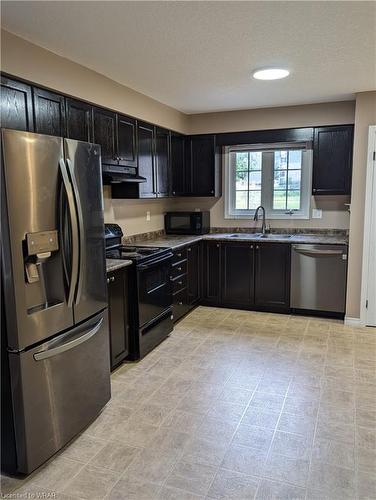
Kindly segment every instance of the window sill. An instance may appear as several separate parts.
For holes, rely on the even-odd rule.
[[[265,217],[268,221],[277,220],[309,220],[310,218],[309,216],[304,214],[298,215],[276,214],[270,215],[266,213]],[[253,219],[254,215],[253,213],[249,214],[226,214],[224,215],[224,219],[229,220],[246,220]]]

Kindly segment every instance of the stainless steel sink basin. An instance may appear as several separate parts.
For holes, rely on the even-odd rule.
[[[280,240],[281,239],[288,239],[292,237],[294,235],[286,234],[268,233],[270,234],[267,234],[259,236],[260,239],[276,239]]]
[[[261,237],[263,235],[260,233],[235,233],[237,234],[232,234],[227,237],[232,238],[236,238],[249,239],[253,239]]]

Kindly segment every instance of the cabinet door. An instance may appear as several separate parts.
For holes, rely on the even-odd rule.
[[[112,369],[125,359],[129,352],[129,326],[128,311],[127,288],[127,273],[124,269],[119,271],[109,274],[107,278],[108,286],[109,319],[110,341],[111,365]]]
[[[190,188],[192,196],[215,196],[215,136],[211,135],[206,136],[192,136],[190,140],[190,150],[189,154],[190,158]]]
[[[32,91],[30,86],[3,76],[1,78],[1,93],[0,97],[1,107],[1,127],[25,131],[34,131],[32,97]]]
[[[172,196],[182,196],[186,194],[185,169],[185,136],[172,132],[171,135],[171,191]]]
[[[200,248],[201,248],[199,243],[195,243],[187,247],[187,296],[188,304],[192,305],[197,302],[200,298],[200,294],[201,288],[200,284],[201,278],[201,269]]]
[[[217,305],[220,303],[221,295],[220,287],[221,281],[221,247],[220,243],[206,241],[204,244],[203,267],[203,302],[209,305]]]
[[[155,158],[156,180],[157,197],[165,197],[169,196],[170,162],[170,134],[168,130],[156,128],[155,145]]]
[[[140,183],[140,198],[155,198],[156,196],[155,176],[154,159],[155,126],[149,124],[138,122],[137,130],[138,154],[138,165],[139,175],[146,178],[146,182]]]
[[[122,165],[131,166],[136,166],[137,162],[136,147],[136,120],[132,118],[122,115],[117,114],[117,147],[119,159],[119,163]]]
[[[254,244],[238,242],[230,242],[222,244],[221,258],[222,280],[222,303],[231,306],[235,306],[250,308],[253,306],[254,298]]]
[[[267,243],[261,244],[257,243],[255,251],[255,305],[271,309],[288,309],[290,302],[290,245],[282,243]]]
[[[353,134],[353,126],[339,126],[337,127],[327,127],[315,128],[314,135],[313,158],[313,182],[312,191],[314,195],[347,195],[351,193],[352,158]]]
[[[92,106],[88,103],[68,98],[66,100],[67,137],[69,138],[81,141],[88,142],[92,142]]]
[[[93,142],[97,144],[101,145],[101,155],[102,163],[109,164],[117,164],[116,137],[115,138],[116,124],[116,113],[99,108],[94,108],[93,113]]]
[[[64,137],[66,136],[65,107],[65,97],[61,95],[41,89],[33,87],[33,95],[35,119],[35,132],[42,134]]]

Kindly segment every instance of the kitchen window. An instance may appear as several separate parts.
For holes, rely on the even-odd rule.
[[[312,163],[312,148],[311,143],[287,143],[283,144],[274,144],[231,146],[225,147],[225,219],[252,218],[256,208],[260,205],[265,206],[266,216],[270,219],[308,219],[310,207]]]

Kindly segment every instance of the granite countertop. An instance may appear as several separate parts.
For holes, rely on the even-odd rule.
[[[174,250],[186,245],[202,240],[203,238],[202,236],[190,235],[166,235],[157,238],[133,243],[136,246],[143,246],[148,247],[152,246],[161,247],[165,247],[170,248]]]
[[[267,238],[260,238],[259,233],[215,233],[197,236],[193,235],[168,235],[140,242],[134,243],[137,246],[154,246],[171,248],[173,250],[177,249],[188,244],[203,240],[232,241],[257,241],[265,243],[268,242],[280,242],[292,244],[312,244],[347,245],[348,241],[346,237],[342,235],[310,234],[295,234],[289,235],[285,234],[271,233]],[[236,234],[235,237],[230,235]]]
[[[331,244],[335,245],[339,244],[344,245],[348,244],[347,237],[340,235],[310,234],[294,234],[290,235],[286,234],[271,233],[267,237],[263,238],[258,234],[246,233],[220,233],[218,234],[213,234],[205,235],[202,239],[209,239],[227,241],[229,240],[234,241],[256,241],[265,243],[266,242],[274,242],[294,244],[300,243],[301,244]],[[232,234],[236,234],[236,236],[231,236]]]
[[[128,260],[112,259],[106,258],[106,272],[108,273],[112,271],[118,270],[118,269],[132,265],[134,263],[130,260]]]

